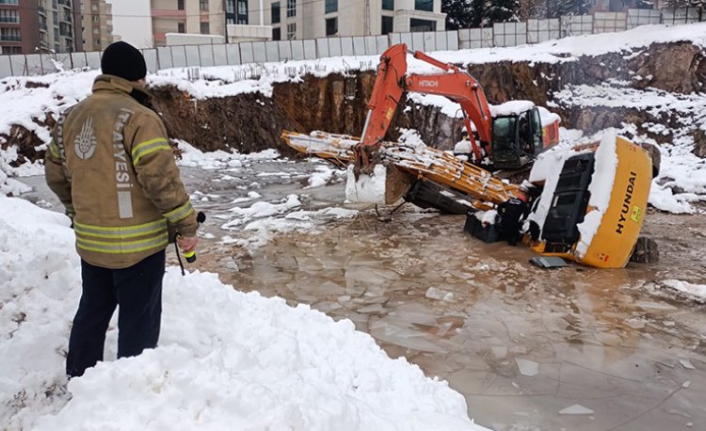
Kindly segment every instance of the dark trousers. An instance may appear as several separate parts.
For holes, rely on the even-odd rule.
[[[87,368],[93,367],[99,361],[103,360],[104,343],[108,326],[115,309],[119,304],[118,329],[118,358],[140,355],[144,349],[156,347],[160,332],[161,312],[162,283],[165,270],[165,252],[161,251],[126,269],[110,269],[94,266],[82,260],[82,294],[71,332],[66,367],[67,374],[71,377],[81,376]]]

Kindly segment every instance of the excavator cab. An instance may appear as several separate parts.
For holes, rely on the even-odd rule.
[[[538,108],[534,107],[526,111],[504,115],[500,115],[493,118],[492,129],[492,152],[495,169],[518,169],[532,162],[535,158],[544,148],[541,119]]]

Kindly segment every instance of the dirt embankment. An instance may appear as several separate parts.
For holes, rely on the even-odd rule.
[[[624,122],[640,125],[646,122],[661,124],[670,128],[684,128],[684,112],[665,110],[644,110],[622,107],[615,108],[580,106],[567,102],[566,91],[578,85],[617,85],[631,90],[656,89],[669,93],[689,94],[703,91],[706,84],[706,55],[690,42],[658,44],[631,52],[612,53],[594,57],[581,57],[573,61],[550,63],[502,62],[470,66],[468,70],[481,84],[490,103],[498,103],[515,99],[527,99],[544,106],[548,105],[561,116],[565,127],[580,129],[590,133],[608,127],[620,127]],[[361,133],[365,119],[367,102],[375,80],[374,72],[366,71],[344,75],[333,74],[323,78],[307,76],[299,83],[275,83],[271,99],[255,93],[205,100],[197,100],[173,87],[154,88],[154,106],[161,114],[172,137],[185,140],[204,150],[233,148],[244,153],[275,147],[286,154],[292,154],[279,137],[284,129],[306,132],[317,130],[357,135]],[[424,141],[445,149],[451,148],[460,135],[461,123],[441,113],[437,107],[417,106],[407,100],[408,109],[399,109],[387,138],[397,139],[399,127],[418,129]],[[0,146],[17,145],[21,158],[15,163],[44,156],[34,148],[41,143],[35,135],[17,125],[10,135],[0,136]],[[703,157],[705,137],[694,130],[697,146],[695,152]],[[660,142],[669,141],[671,135],[655,134],[653,138]],[[54,119],[43,119],[49,127]]]

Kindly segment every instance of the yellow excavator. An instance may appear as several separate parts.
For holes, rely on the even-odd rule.
[[[509,102],[503,107],[491,109],[485,100],[482,89],[470,75],[456,67],[439,62],[420,52],[411,54],[442,69],[441,75],[406,75],[406,45],[392,46],[382,55],[362,137],[315,132],[308,134],[284,131],[282,137],[289,146],[301,152],[323,158],[337,165],[350,167],[346,196],[351,201],[394,204],[403,198],[423,208],[433,207],[445,212],[468,214],[467,225],[480,222],[479,212],[499,210],[509,203],[520,201],[527,206],[529,224],[535,227],[524,234],[523,241],[541,255],[559,257],[597,268],[622,268],[628,262],[642,226],[653,173],[653,164],[647,151],[612,132],[606,133],[601,141],[575,147],[562,153],[560,160],[551,162],[555,167],[543,173],[541,164],[535,165],[530,176],[532,183],[521,186],[510,184],[477,165],[483,158],[490,158],[493,166],[502,165],[504,169],[520,168],[532,162],[538,154],[558,142],[558,123],[542,124],[537,107],[526,101]],[[426,146],[384,141],[384,137],[404,93],[423,89],[443,95],[461,104],[472,145],[471,163],[449,153]],[[480,231],[488,231],[495,227],[481,223]]]

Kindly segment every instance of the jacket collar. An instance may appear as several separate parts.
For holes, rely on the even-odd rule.
[[[142,104],[145,104],[146,102],[151,96],[149,92],[139,86],[134,82],[132,82],[120,77],[112,75],[103,74],[96,77],[92,89],[94,93],[99,92],[123,93],[132,97]]]

